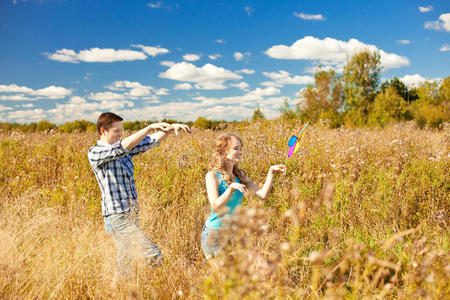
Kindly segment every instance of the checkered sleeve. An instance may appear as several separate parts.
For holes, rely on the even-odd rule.
[[[129,151],[121,146],[119,142],[110,147],[100,146],[94,146],[89,149],[88,156],[90,163],[93,167],[97,168],[106,163],[116,159],[120,158],[129,154]]]
[[[158,141],[150,136],[146,136],[139,144],[129,151],[130,156],[134,156],[144,152],[150,149],[159,145],[159,141]]]

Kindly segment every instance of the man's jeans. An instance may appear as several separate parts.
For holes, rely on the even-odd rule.
[[[160,250],[144,232],[139,228],[139,220],[137,212],[127,212],[125,213],[115,214],[104,217],[105,227],[107,233],[111,235],[116,244],[117,252],[117,264],[120,276],[124,278],[129,278],[132,273],[132,261],[137,258],[139,259],[143,259],[146,264],[150,266],[160,266],[163,262],[163,256]]]

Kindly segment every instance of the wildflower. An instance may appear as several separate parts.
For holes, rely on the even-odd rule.
[[[280,245],[280,249],[285,252],[289,250],[290,248],[290,244],[287,242],[285,242]]]
[[[314,251],[309,255],[308,259],[311,263],[312,265],[316,265],[321,263],[326,257],[328,253],[328,251],[324,250],[320,250],[322,251]]]

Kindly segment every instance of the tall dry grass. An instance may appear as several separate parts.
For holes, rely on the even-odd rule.
[[[210,266],[203,257],[200,245],[201,230],[209,210],[204,181],[213,141],[218,132],[196,130],[191,134],[165,140],[161,146],[135,158],[135,175],[141,209],[141,226],[161,249],[165,257],[165,265],[155,269],[139,269],[132,280],[112,285],[115,268],[115,251],[113,243],[104,230],[100,204],[100,192],[87,160],[87,150],[96,140],[95,134],[42,134],[0,133],[0,240],[0,298],[10,299],[113,298],[160,298],[164,299],[185,298],[290,298],[369,299],[400,298],[444,299],[449,296],[449,198],[450,134],[448,125],[441,131],[419,130],[410,124],[402,124],[386,129],[328,129],[320,123],[309,127],[298,153],[289,159],[287,175],[276,177],[273,193],[266,202],[246,198],[244,207],[229,222],[230,226],[223,232],[228,250]],[[269,165],[284,163],[287,150],[287,139],[298,130],[298,124],[278,121],[264,121],[256,123],[239,123],[223,129],[240,134],[244,143],[244,162],[242,166],[255,182],[263,182]]]

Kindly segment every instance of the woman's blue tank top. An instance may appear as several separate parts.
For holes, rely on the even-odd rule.
[[[210,216],[208,218],[205,224],[206,227],[212,229],[219,230],[222,225],[222,219],[228,215],[232,215],[237,206],[242,206],[243,194],[240,190],[235,190],[231,195],[229,200],[225,206],[230,209],[224,214],[220,216],[216,213],[211,210]],[[219,196],[223,194],[228,188],[228,183],[223,179],[221,173],[215,171],[219,178],[219,184],[218,188]],[[235,182],[240,183],[239,179],[236,177]]]

